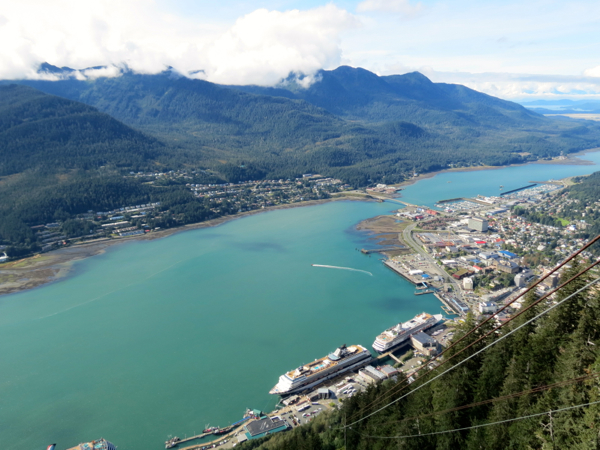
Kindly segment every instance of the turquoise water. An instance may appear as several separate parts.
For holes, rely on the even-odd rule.
[[[324,205],[276,211],[232,221],[215,228],[190,231],[152,242],[132,242],[111,248],[104,254],[76,263],[71,277],[32,291],[0,297],[0,449],[38,449],[57,441],[59,450],[102,436],[119,445],[120,450],[162,449],[167,436],[199,433],[207,424],[223,426],[240,419],[246,407],[270,410],[277,400],[268,394],[282,372],[325,355],[340,345],[359,343],[368,347],[381,330],[424,311],[438,314],[441,307],[433,295],[415,297],[411,286],[380,263],[377,256],[365,256],[355,249],[374,245],[365,234],[353,229],[360,220],[390,211],[394,206],[388,203],[338,202]],[[442,198],[497,193],[500,183],[510,190],[531,181],[590,173],[598,166],[558,166],[532,165],[489,171],[443,174],[408,187],[402,192],[407,201],[431,205]],[[372,273],[314,267],[310,264],[347,267]],[[600,152],[585,157],[600,163]]]
[[[552,179],[559,179],[571,176],[588,174],[598,170],[598,166],[588,165],[529,164],[527,165],[500,169],[465,172],[447,172],[439,174],[432,178],[422,180],[415,184],[406,187],[402,193],[403,200],[412,203],[433,206],[437,201],[459,197],[473,197],[479,194],[488,196],[529,185],[529,181],[546,181]],[[596,165],[600,165],[600,152],[591,152],[579,158],[594,162]],[[499,185],[503,185],[503,190],[499,189]]]

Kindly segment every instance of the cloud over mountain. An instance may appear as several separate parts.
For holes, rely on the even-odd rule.
[[[260,9],[240,17],[232,26],[165,13],[155,5],[137,0],[122,2],[102,0],[93,3],[65,0],[50,3],[30,0],[8,4],[0,17],[0,38],[4,48],[0,53],[0,78],[40,77],[35,72],[40,63],[46,61],[59,66],[81,67],[104,65],[126,65],[135,72],[156,73],[170,66],[185,74],[191,71],[200,71],[196,75],[218,83],[250,83],[263,85],[275,83],[294,71],[311,74],[324,67],[339,66],[341,55],[339,34],[358,25],[358,21],[352,14],[331,4],[307,10],[275,11]],[[117,74],[113,69],[102,69],[110,72],[89,74],[99,76]]]

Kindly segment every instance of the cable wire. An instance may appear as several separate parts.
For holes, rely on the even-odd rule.
[[[530,305],[520,311],[508,320],[478,339],[440,363],[438,367],[448,362],[484,339],[509,323],[521,315],[561,289],[600,263],[600,258],[589,266],[537,300]],[[465,338],[479,328],[489,320],[489,319],[479,324],[463,336],[457,341],[453,343],[439,355],[434,358],[431,362],[436,361]],[[366,409],[378,402],[394,395],[398,392],[402,392],[409,387],[406,385],[401,385],[394,391],[390,392],[383,397],[376,399],[364,408]],[[517,298],[506,305],[507,306],[511,304],[537,285],[535,284],[531,286]],[[416,370],[413,374],[417,374],[426,368],[425,366]],[[576,254],[571,255],[576,257]]]
[[[415,420],[462,410],[485,405],[488,404],[520,397],[529,394],[536,393],[555,388],[562,387],[592,379],[600,376],[600,372],[597,372],[575,378],[558,382],[548,385],[541,386],[524,391],[473,403],[448,409],[418,416],[409,417],[396,421],[386,422],[387,424],[394,423],[400,423],[412,420]]]
[[[402,439],[418,437],[424,437],[450,433],[454,432],[463,431],[496,425],[521,420],[542,416],[593,405],[600,403],[600,400],[578,405],[548,411],[515,418],[507,419],[500,421],[484,424],[475,425],[467,427],[422,434],[412,435],[386,436],[377,436],[367,435],[354,430],[350,427],[351,430],[364,437],[382,439]]]
[[[599,281],[600,281],[600,277],[593,280],[575,292],[535,316],[507,333],[491,343],[460,361],[456,364],[432,378],[426,381],[404,395],[390,402],[386,405],[367,415],[341,428],[349,427],[366,419],[396,403],[411,394],[417,391],[456,368],[503,340],[525,326],[536,320],[554,309]]]

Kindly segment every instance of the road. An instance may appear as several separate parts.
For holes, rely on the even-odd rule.
[[[431,267],[435,269],[446,281],[450,281],[454,288],[454,292],[458,299],[462,301],[462,293],[460,285],[441,268],[437,264],[435,260],[425,251],[421,245],[416,242],[411,233],[418,224],[417,221],[407,226],[402,233],[404,242],[427,261]]]

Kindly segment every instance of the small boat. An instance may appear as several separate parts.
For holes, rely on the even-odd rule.
[[[178,437],[176,436],[170,439],[165,442],[166,445],[165,448],[168,449],[175,447],[181,439]]]
[[[221,429],[217,428],[212,432],[214,436],[215,435],[220,435],[224,434],[228,432],[226,429]]]
[[[203,433],[212,433],[216,430],[218,430],[218,427],[210,427],[207,425],[206,429],[203,430]]]

